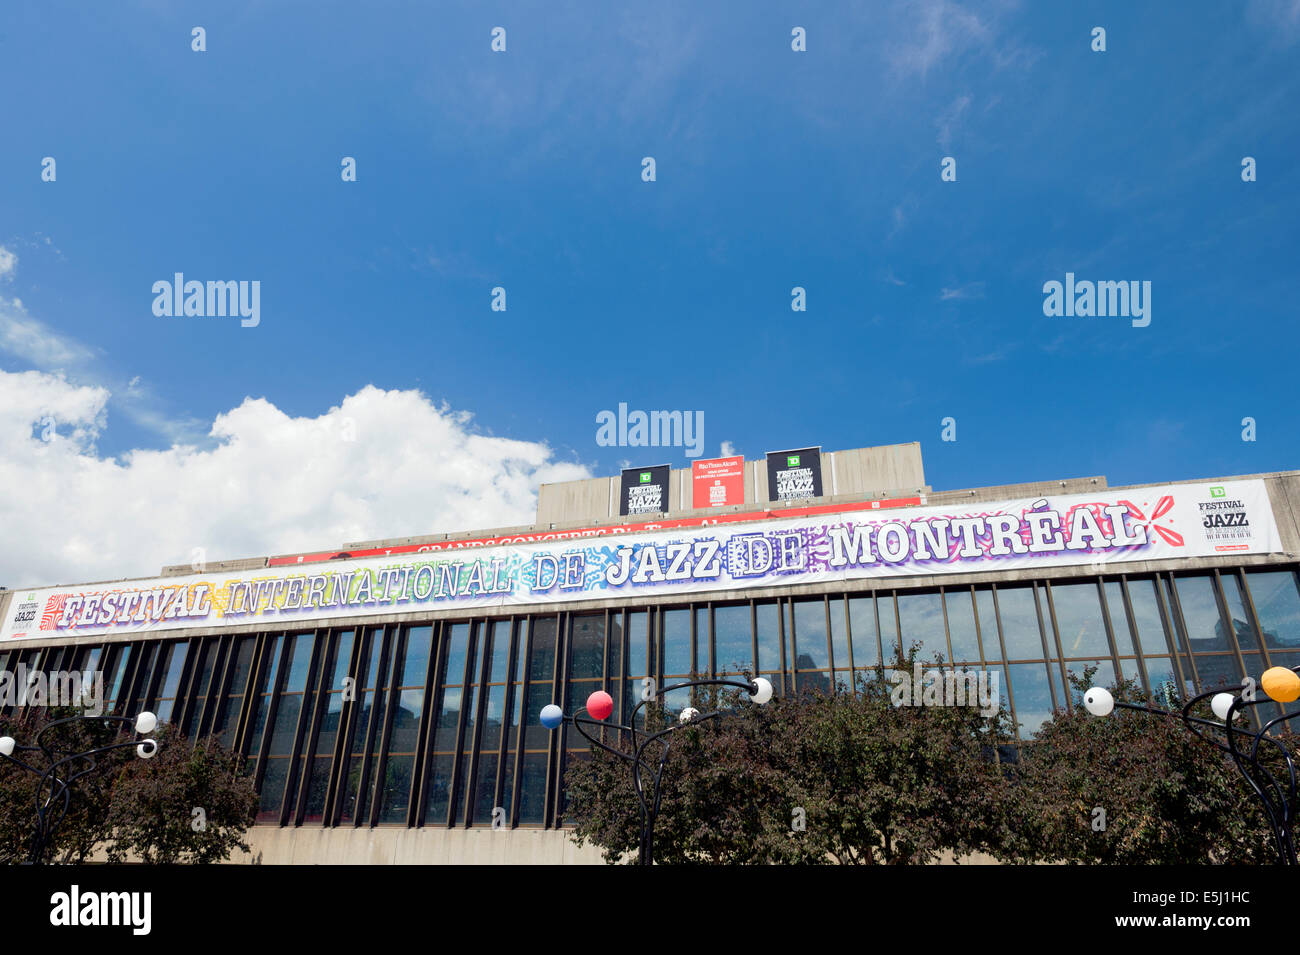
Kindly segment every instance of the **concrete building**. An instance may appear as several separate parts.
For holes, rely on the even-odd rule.
[[[341,544],[324,551],[164,568],[158,578],[0,592],[0,669],[101,670],[115,712],[153,710],[194,738],[212,733],[245,753],[262,797],[253,855],[265,862],[599,861],[598,852],[574,848],[564,832],[562,774],[567,760],[582,757],[581,740],[541,728],[537,713],[553,700],[572,713],[594,688],[612,693],[618,713],[627,713],[645,677],[666,685],[692,674],[758,672],[784,693],[841,688],[919,642],[923,655],[996,672],[1022,737],[1070,699],[1066,674],[1095,664],[1099,682],[1133,678],[1158,694],[1237,682],[1272,665],[1300,665],[1300,471],[1109,488],[1101,475],[942,492],[927,486],[915,444],[819,453],[821,497],[771,501],[766,461],[744,462],[742,498],[718,507],[690,508],[690,469],[670,471],[666,512],[622,517],[617,477],[542,486],[534,526]],[[681,692],[667,697],[671,709],[690,702]]]

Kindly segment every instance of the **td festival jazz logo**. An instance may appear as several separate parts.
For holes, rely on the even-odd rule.
[[[1226,487],[1213,485],[1210,489],[1210,501],[1201,501],[1198,505],[1202,520],[1202,525],[1207,541],[1213,543],[1216,551],[1229,551],[1249,549],[1253,534],[1246,505],[1243,500],[1228,498]]]

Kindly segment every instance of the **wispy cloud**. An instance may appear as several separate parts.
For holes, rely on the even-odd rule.
[[[979,354],[967,354],[963,356],[963,363],[969,365],[982,365],[1004,361],[1009,359],[1017,346],[1012,343],[1007,343],[990,352]]]
[[[1266,30],[1274,42],[1288,45],[1300,38],[1300,0],[1251,0],[1247,8],[1247,19],[1253,24]]]
[[[50,371],[72,371],[94,359],[94,351],[60,334],[28,313],[21,300],[17,298],[8,299],[0,298],[0,349],[41,370]]]
[[[984,297],[984,281],[970,283],[954,288],[945,287],[941,291],[939,301],[945,301],[979,299]]]
[[[972,97],[967,94],[958,98],[936,118],[935,124],[938,131],[937,140],[940,147],[946,151],[950,148],[954,131],[971,103]]]
[[[899,45],[892,58],[892,65],[896,73],[903,77],[918,75],[923,78],[938,64],[967,48],[987,42],[992,36],[990,29],[978,15],[949,0],[924,0],[913,6],[917,16],[912,34]]]
[[[173,413],[136,374],[128,378],[109,369],[100,351],[56,330],[30,313],[21,299],[0,297],[0,352],[37,371],[64,376],[71,384],[103,390],[118,411],[139,426],[161,437],[169,444],[210,444],[207,425],[195,417]],[[17,273],[17,257],[1,248],[7,254],[0,257],[0,276],[10,282]]]

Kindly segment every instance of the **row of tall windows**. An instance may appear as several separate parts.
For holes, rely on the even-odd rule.
[[[258,822],[271,825],[546,826],[561,820],[565,761],[588,757],[586,742],[575,733],[548,732],[539,723],[540,708],[554,701],[573,713],[597,688],[609,692],[624,723],[631,717],[648,681],[661,688],[697,676],[756,673],[770,678],[778,692],[847,692],[859,678],[894,669],[914,645],[923,665],[990,669],[998,674],[1002,699],[1024,739],[1074,696],[1067,675],[1095,667],[1097,684],[1129,678],[1158,696],[1236,684],[1272,665],[1300,666],[1300,586],[1294,566],[916,589],[894,589],[760,600],[704,601],[683,605],[299,631],[281,631],[73,646],[0,649],[0,671],[90,671],[100,673],[106,710],[124,715],[150,708],[193,740],[212,735],[241,752],[260,794]],[[693,703],[690,690],[673,690],[664,699],[672,712]],[[7,715],[28,702],[17,684],[2,708]]]

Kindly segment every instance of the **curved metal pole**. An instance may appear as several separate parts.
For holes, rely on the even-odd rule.
[[[1278,724],[1300,716],[1299,712],[1269,720],[1257,731],[1242,731],[1234,725],[1236,716],[1250,707],[1262,705],[1272,700],[1245,700],[1237,693],[1223,722],[1193,716],[1192,711],[1198,703],[1229,691],[1219,688],[1200,693],[1191,697],[1178,712],[1134,703],[1114,701],[1116,707],[1172,718],[1176,717],[1200,740],[1214,746],[1229,756],[1240,774],[1251,788],[1262,806],[1272,834],[1279,859],[1284,865],[1297,865],[1297,858],[1293,836],[1297,795],[1297,773],[1293,756],[1282,742],[1268,732]],[[1260,744],[1266,741],[1277,747],[1287,769],[1287,784],[1285,788],[1260,757]],[[1201,727],[1211,728],[1226,735],[1226,742],[1202,731]],[[1244,752],[1239,740],[1243,735],[1251,738],[1249,753]],[[1300,672],[1300,667],[1292,667],[1292,672]]]
[[[754,679],[743,680],[719,678],[710,678],[689,681],[659,688],[652,697],[643,697],[633,708],[627,725],[596,720],[582,716],[587,707],[581,707],[571,716],[564,716],[562,722],[571,724],[590,744],[629,763],[642,817],[642,828],[638,851],[638,864],[653,865],[653,829],[661,806],[663,777],[671,747],[671,734],[677,730],[725,715],[727,711],[719,710],[697,715],[687,723],[677,722],[655,733],[637,733],[636,719],[643,706],[653,701],[661,701],[668,692],[700,686],[728,686],[753,695],[760,689]],[[630,738],[632,753],[608,745],[587,732],[584,726],[608,728],[620,733],[627,732]],[[647,747],[662,739],[663,748],[654,771],[652,797],[648,801],[642,772],[652,768],[645,757]]]
[[[42,770],[12,755],[0,757],[37,776],[38,780],[34,794],[35,812],[35,825],[30,844],[28,863],[41,865],[53,833],[62,822],[70,810],[73,783],[100,767],[95,757],[114,750],[148,744],[157,749],[157,742],[152,739],[135,739],[108,744],[78,753],[69,752],[65,747],[54,745],[45,737],[54,728],[76,722],[124,723],[133,726],[137,720],[124,716],[103,715],[92,717],[81,714],[51,721],[40,728],[33,738],[34,745],[15,744],[14,748],[25,753],[40,752],[50,764]],[[65,777],[61,773],[62,768],[83,759],[89,764]]]

